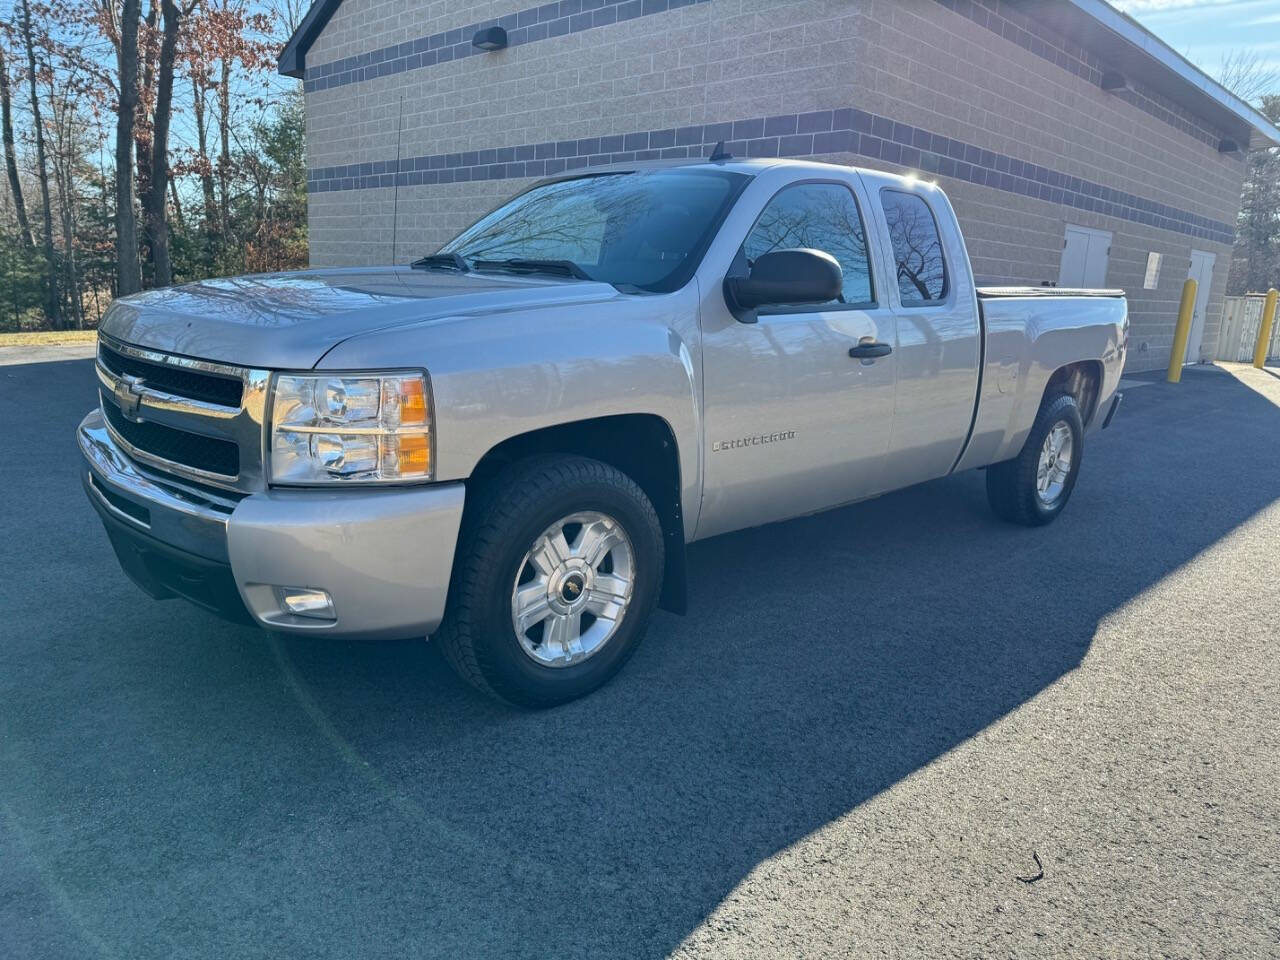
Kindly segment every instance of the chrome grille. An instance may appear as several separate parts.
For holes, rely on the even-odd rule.
[[[238,445],[233,441],[200,435],[149,421],[127,419],[111,394],[100,390],[100,403],[105,419],[115,433],[135,448],[172,462],[189,468],[233,478],[240,474]]]
[[[96,369],[100,384],[100,405],[110,434],[127,454],[153,469],[224,489],[249,492],[265,488],[263,465],[263,425],[269,373],[140,348],[100,335]]]
[[[150,387],[190,399],[212,403],[234,408],[239,407],[243,393],[243,378],[208,373],[183,367],[151,362],[127,355],[100,343],[98,350],[98,361],[109,371],[118,377],[131,376],[144,380]]]

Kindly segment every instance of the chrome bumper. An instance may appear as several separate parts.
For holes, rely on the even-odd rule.
[[[143,469],[123,453],[108,432],[100,411],[94,410],[83,420],[76,435],[88,467],[84,482],[89,498],[103,519],[124,570],[145,590],[156,598],[179,595],[235,619],[247,619],[271,630],[361,638],[425,636],[437,628],[443,615],[464,501],[463,483],[380,490],[273,490],[245,495],[215,492]],[[336,620],[320,620],[292,615],[282,609],[275,587],[323,588],[332,597]]]

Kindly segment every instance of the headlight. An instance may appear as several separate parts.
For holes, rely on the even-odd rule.
[[[431,476],[431,415],[426,377],[421,372],[382,374],[299,375],[279,373],[273,377],[271,402],[270,481],[275,484],[358,483],[428,480]]]

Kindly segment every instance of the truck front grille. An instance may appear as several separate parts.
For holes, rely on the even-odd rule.
[[[100,391],[101,407],[105,418],[113,430],[130,445],[139,451],[179,465],[233,479],[240,473],[240,458],[238,445],[232,441],[203,436],[149,421],[136,422],[126,419],[117,405],[104,391]]]
[[[263,464],[263,428],[269,372],[150,350],[100,335],[96,368],[100,389],[100,407],[108,429],[124,453],[153,472],[168,473],[185,481],[247,494],[266,488]]]
[[[152,388],[178,396],[234,408],[240,405],[243,394],[243,380],[162,363],[155,363],[122,353],[102,343],[99,348],[99,361],[109,371],[118,376],[130,376],[138,378]]]

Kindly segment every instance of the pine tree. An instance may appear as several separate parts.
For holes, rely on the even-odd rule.
[[[1233,252],[1228,294],[1238,295],[1250,292],[1264,292],[1272,286],[1280,286],[1280,147],[1252,152],[1247,158],[1247,169],[1237,227],[1237,238]],[[1274,123],[1280,123],[1280,94],[1261,97],[1260,110]]]

